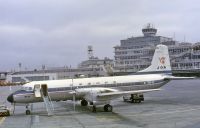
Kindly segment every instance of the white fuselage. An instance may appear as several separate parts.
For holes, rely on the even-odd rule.
[[[38,81],[28,83],[24,85],[22,90],[16,91],[13,95],[14,101],[17,103],[26,103],[41,102],[44,100],[40,97],[41,98],[36,98],[34,94],[34,86],[37,85],[47,85],[48,90],[48,94],[51,98],[52,101],[71,100],[72,100],[72,91],[76,91],[76,100],[80,100],[84,98],[83,96],[90,91],[97,91],[93,93],[95,93],[101,90],[105,91],[128,91],[135,90],[154,89],[159,88],[168,82],[168,80],[165,80],[165,75],[159,74],[148,74],[144,75],[138,75],[116,76],[104,77],[86,78],[70,79],[60,80]]]

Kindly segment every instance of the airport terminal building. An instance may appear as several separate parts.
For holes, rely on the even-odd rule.
[[[149,24],[142,29],[143,36],[136,37],[132,37],[127,39],[121,40],[120,45],[114,46],[114,61],[106,57],[103,59],[99,59],[98,57],[94,57],[93,50],[92,46],[88,46],[88,59],[80,63],[77,68],[65,67],[59,67],[39,69],[31,70],[10,72],[6,73],[6,81],[11,82],[21,82],[32,81],[47,80],[64,79],[84,77],[104,76],[125,74],[133,73],[148,67],[150,65],[155,49],[156,45],[161,44],[167,45],[169,49],[170,59],[173,72],[186,72],[184,71],[200,72],[200,43],[189,43],[183,42],[181,43],[172,39],[168,37],[158,36],[156,34],[158,30]],[[1,73],[1,77],[5,79],[5,73]]]
[[[181,43],[170,38],[156,35],[157,31],[156,27],[155,29],[151,24],[149,24],[144,28],[142,29],[143,35],[144,36],[137,37],[133,37],[123,40],[121,40],[120,45],[114,47],[114,52],[115,72],[136,72],[145,68],[149,66],[151,62],[154,52],[156,45],[161,44],[168,45],[170,57],[172,69],[173,71],[184,70],[189,70],[200,69],[200,43],[195,43],[195,44],[183,42]]]

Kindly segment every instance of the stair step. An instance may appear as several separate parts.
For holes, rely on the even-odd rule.
[[[49,97],[50,96],[46,96],[42,95],[44,103],[45,104],[48,115],[48,116],[53,115],[53,111],[54,111],[53,105]]]

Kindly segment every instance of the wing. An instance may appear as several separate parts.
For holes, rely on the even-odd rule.
[[[106,93],[97,94],[97,98],[103,99],[102,98],[104,99],[109,98],[107,99],[112,99],[120,97],[124,95],[132,94],[145,93],[155,91],[159,91],[162,89],[150,89],[146,90],[141,90],[127,91],[118,91]]]
[[[121,91],[109,88],[91,88],[89,89],[79,89],[74,92],[75,93],[80,96],[81,96],[88,101],[92,102],[96,101],[94,102],[97,102],[101,103],[99,102],[109,101],[120,97],[124,95],[132,94],[145,93],[147,92],[158,91],[162,89],[154,89],[142,90],[126,91]]]
[[[178,80],[191,79],[195,79],[197,77],[181,77],[171,76],[167,76],[163,79],[168,80]]]

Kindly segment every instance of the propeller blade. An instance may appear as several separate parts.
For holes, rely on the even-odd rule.
[[[15,111],[15,103],[13,103],[13,115]]]
[[[75,92],[73,95],[73,107],[75,112],[75,103],[76,105],[75,101],[76,103],[75,98]]]
[[[10,92],[12,92],[12,87],[10,85],[9,88]]]

